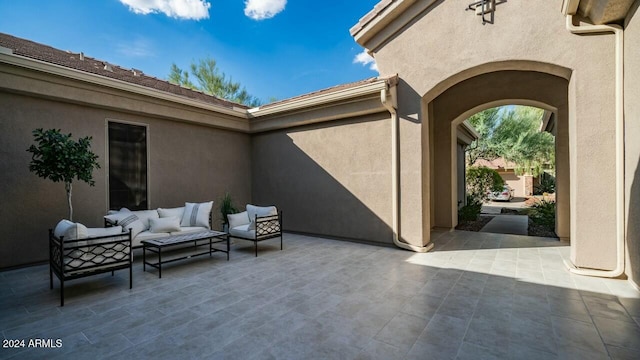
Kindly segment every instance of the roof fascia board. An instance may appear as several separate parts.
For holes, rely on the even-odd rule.
[[[364,47],[367,42],[398,17],[408,8],[418,0],[399,0],[393,2],[358,28],[358,24],[353,27],[351,34],[358,43]]]
[[[195,107],[241,118],[247,119],[247,111],[243,109],[231,109],[191,99],[138,85],[85,72],[17,55],[0,53],[0,62],[11,65],[82,81],[98,85],[138,94]]]
[[[249,116],[255,118],[282,113],[324,105],[331,103],[348,100],[373,94],[377,94],[388,86],[387,79],[379,79],[372,83],[360,85],[355,87],[304,98],[297,99],[272,106],[262,109],[259,107],[248,110]]]

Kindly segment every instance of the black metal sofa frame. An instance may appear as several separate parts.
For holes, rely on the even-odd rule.
[[[129,269],[129,280],[130,290],[132,286],[132,263],[131,232],[114,235],[79,239],[75,240],[66,240],[62,237],[58,238],[53,234],[53,230],[49,228],[50,289],[53,289],[53,273],[57,276],[60,282],[60,307],[64,306],[64,282],[101,273],[111,272],[113,277],[115,270]]]

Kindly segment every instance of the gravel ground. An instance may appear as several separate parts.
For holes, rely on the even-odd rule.
[[[474,231],[478,232],[479,231],[495,216],[488,216],[480,215],[476,221],[460,221],[459,223],[456,227],[457,230]]]

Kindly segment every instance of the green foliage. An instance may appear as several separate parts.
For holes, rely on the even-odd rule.
[[[525,173],[538,176],[546,165],[555,165],[555,140],[552,134],[540,131],[540,126],[543,113],[542,109],[523,106],[515,106],[511,111],[506,108],[494,108],[483,111],[470,117],[469,121],[480,134],[480,138],[472,143],[467,150],[467,158],[470,165],[479,159],[485,159],[490,161],[499,157],[516,164],[516,173],[521,174]]]
[[[479,215],[481,212],[482,205],[482,201],[479,200],[468,195],[467,200],[467,204],[460,208],[458,212],[459,219],[463,221],[473,221],[477,220]]]
[[[230,77],[228,79],[224,72],[220,72],[214,59],[208,57],[197,62],[190,63],[190,72],[180,69],[175,63],[171,65],[169,77],[168,78],[169,82],[184,86],[196,90],[198,90],[217,97],[249,106],[253,107],[261,105],[261,101],[249,94],[241,84],[233,81]],[[197,80],[198,84],[194,84],[189,77],[189,73]]]
[[[94,169],[99,168],[98,157],[91,150],[91,137],[85,137],[74,141],[71,134],[62,134],[60,129],[53,129],[45,130],[38,128],[32,132],[36,143],[32,145],[26,150],[32,154],[32,159],[29,165],[29,170],[42,178],[57,182],[64,182],[67,194],[70,213],[69,219],[72,220],[71,190],[74,179],[85,182],[91,186],[95,185],[92,175]]]
[[[238,213],[238,210],[234,207],[232,199],[229,193],[225,193],[220,203],[220,210],[224,224],[228,224],[228,214],[233,214]]]
[[[504,181],[497,171],[486,167],[471,167],[467,168],[466,176],[467,194],[473,200],[481,203],[487,199],[487,192],[490,191],[494,192],[497,191],[502,191],[504,185]]]
[[[533,205],[529,213],[530,217],[534,223],[545,226],[552,230],[556,229],[555,228],[556,205],[554,201],[543,200]]]
[[[555,179],[550,175],[546,173],[542,173],[540,183],[535,186],[535,193],[539,195],[543,194],[544,193],[554,193],[555,191]]]

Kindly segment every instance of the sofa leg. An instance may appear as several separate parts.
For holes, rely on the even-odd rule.
[[[50,278],[50,289],[53,289],[53,283],[52,270],[51,265],[49,270]]]
[[[283,249],[283,240],[282,233],[280,237],[281,243],[281,252]]]
[[[132,289],[132,265],[130,264],[129,268],[130,284],[130,289]]]
[[[258,255],[257,248],[257,241],[254,241],[255,249],[255,257],[259,256]]]

